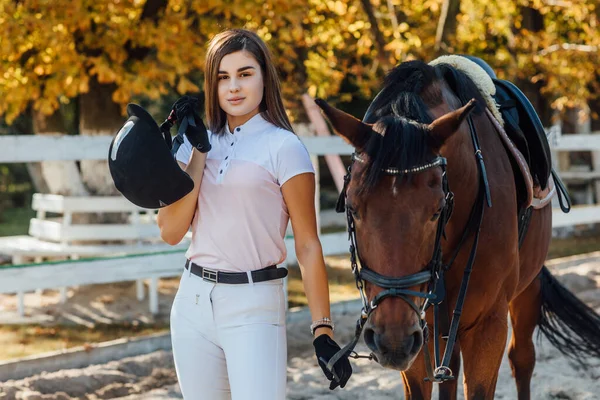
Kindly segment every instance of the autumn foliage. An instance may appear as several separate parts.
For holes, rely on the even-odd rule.
[[[38,112],[49,114],[90,90],[92,78],[101,84],[113,84],[112,101],[124,106],[135,95],[155,100],[173,91],[181,94],[200,91],[206,42],[224,28],[245,27],[257,31],[273,50],[283,80],[284,96],[292,117],[299,114],[301,93],[307,92],[343,103],[372,98],[386,70],[399,62],[415,58],[428,60],[443,52],[468,53],[482,57],[498,70],[501,78],[527,80],[537,85],[556,109],[584,103],[599,94],[600,36],[600,12],[596,2],[575,0],[453,0],[199,0],[0,0],[0,113],[9,123],[31,106]],[[441,44],[436,38],[443,16],[444,5],[460,5]]]

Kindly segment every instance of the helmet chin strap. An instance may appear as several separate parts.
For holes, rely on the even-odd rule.
[[[184,136],[187,129],[189,125],[195,127],[196,123],[192,114],[189,114],[181,118],[181,122],[176,136],[172,138],[171,135],[170,130],[174,124],[177,120],[176,116],[175,109],[173,109],[166,120],[160,125],[160,129],[169,148],[174,159],[180,146],[184,143]]]
[[[189,125],[191,125],[188,120],[191,118],[193,123],[193,118],[192,116],[188,116],[183,118],[180,124],[177,135],[173,138],[173,146],[171,150],[171,154],[172,154],[174,158],[179,148],[184,141],[184,135]]]
[[[177,144],[175,148],[173,148],[172,139],[170,132],[171,127],[173,126],[176,121],[176,115],[174,107],[170,113],[166,120],[160,125],[160,130],[164,137],[164,139],[172,155],[175,156],[176,152],[183,141],[182,137],[181,143]]]

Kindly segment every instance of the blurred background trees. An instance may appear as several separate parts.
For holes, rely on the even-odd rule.
[[[596,126],[600,107],[600,26],[600,8],[595,1],[567,0],[231,0],[0,0],[0,106],[1,134],[52,134],[113,135],[125,119],[125,104],[134,101],[146,106],[157,120],[163,118],[174,100],[185,92],[201,96],[206,43],[219,31],[233,27],[244,27],[257,31],[273,50],[282,79],[285,102],[291,117],[295,122],[306,120],[299,97],[303,93],[326,98],[360,118],[379,87],[385,72],[400,62],[413,59],[430,60],[441,54],[460,53],[476,55],[490,63],[501,77],[518,83],[536,106],[546,126],[562,113],[580,118],[592,114]],[[27,167],[33,183],[41,191],[66,194],[108,194],[116,193],[104,162],[86,160],[79,162],[47,162]]]

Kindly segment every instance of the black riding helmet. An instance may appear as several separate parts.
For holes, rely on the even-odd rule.
[[[160,129],[156,122],[145,109],[135,103],[127,106],[128,119],[113,139],[109,148],[108,161],[111,174],[116,187],[126,198],[134,204],[143,208],[156,209],[172,204],[192,191],[194,183],[190,176],[180,168],[175,160],[171,151],[171,137],[168,131],[173,122],[166,123],[172,118],[167,119],[163,125],[168,124],[167,129]]]

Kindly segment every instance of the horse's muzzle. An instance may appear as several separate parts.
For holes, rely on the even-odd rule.
[[[378,327],[370,326],[365,328],[364,335],[365,342],[369,348],[373,353],[375,360],[384,367],[401,371],[407,370],[412,364],[423,344],[423,333],[421,328],[417,326],[408,330],[400,328],[398,329],[387,329],[378,334]],[[404,333],[399,333],[403,331],[407,331]]]

